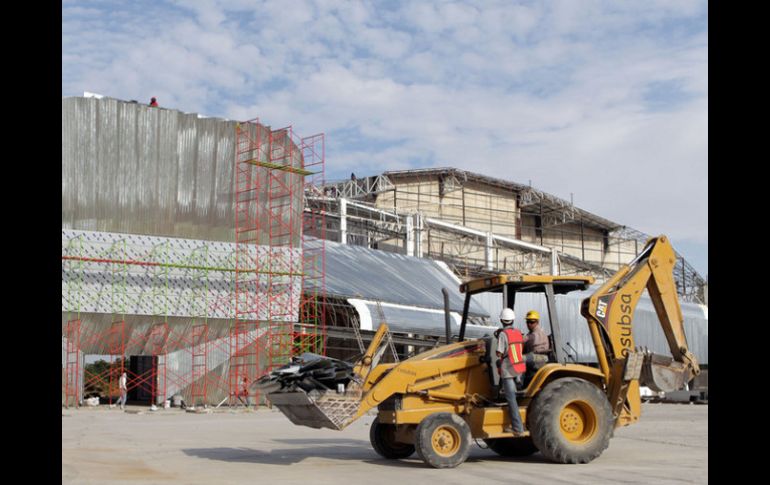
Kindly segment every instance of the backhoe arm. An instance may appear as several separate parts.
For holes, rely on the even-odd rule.
[[[700,372],[697,360],[688,349],[684,330],[682,313],[677,294],[673,274],[676,257],[668,239],[663,235],[649,240],[640,254],[630,263],[624,266],[592,295],[583,301],[581,312],[588,322],[600,366],[605,378],[612,407],[616,417],[623,415],[624,424],[635,421],[640,413],[639,379],[655,390],[676,390]],[[633,332],[634,311],[645,287],[648,290],[671,351],[672,359],[653,354],[642,354],[635,351]]]
[[[683,374],[684,382],[687,382],[700,373],[700,369],[696,357],[689,351],[683,325],[684,320],[682,314],[672,274],[672,269],[656,260],[652,260],[650,264],[652,272],[652,276],[648,282],[647,287],[674,360],[685,366],[687,372]],[[661,383],[653,382],[658,387],[665,387]],[[673,256],[673,251],[669,244],[667,247]],[[653,379],[658,382],[661,379]]]

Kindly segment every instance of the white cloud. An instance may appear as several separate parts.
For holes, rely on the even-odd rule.
[[[572,192],[578,205],[610,219],[651,233],[668,232],[673,237],[707,245],[707,132],[708,60],[707,3],[700,1],[613,2],[601,1],[526,2],[512,6],[508,1],[402,2],[385,6],[377,2],[320,0],[295,2],[237,0],[230,2],[204,1],[153,4],[140,11],[129,4],[107,8],[96,2],[67,2],[63,8],[63,95],[79,94],[86,90],[139,101],[157,95],[162,105],[237,119],[259,118],[271,126],[293,125],[304,134],[327,132],[327,171],[345,176],[352,170],[361,175],[419,166],[453,166],[538,186],[567,199]]]

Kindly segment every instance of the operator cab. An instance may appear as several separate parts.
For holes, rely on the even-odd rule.
[[[459,342],[464,340],[470,302],[473,295],[486,292],[497,293],[501,295],[503,308],[514,308],[516,294],[524,292],[529,293],[541,293],[545,296],[550,324],[549,342],[551,351],[548,357],[548,362],[559,363],[566,363],[567,355],[563,350],[564,344],[555,305],[555,294],[566,294],[573,291],[585,290],[596,280],[592,277],[588,276],[515,275],[497,275],[495,276],[478,278],[467,281],[460,286],[460,292],[466,294],[464,305],[459,337]],[[492,337],[486,337],[485,342],[486,356],[485,360],[489,365],[489,377],[493,386],[497,386],[499,379],[495,363],[494,341]],[[528,367],[528,371],[524,378],[524,386],[527,386],[537,368],[531,371]]]

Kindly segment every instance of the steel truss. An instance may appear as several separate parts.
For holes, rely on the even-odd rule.
[[[370,203],[373,210],[384,211],[373,206],[379,193],[391,191],[396,195],[402,193],[394,181],[399,176],[421,177],[426,176],[438,181],[439,197],[461,189],[469,180],[512,191],[517,194],[518,205],[521,215],[535,216],[535,238],[540,237],[542,246],[545,232],[552,238],[560,233],[578,238],[578,245],[562,248],[558,255],[563,274],[589,274],[596,277],[600,282],[613,273],[615,269],[636,256],[650,236],[579,209],[573,203],[532,187],[454,169],[426,169],[382,174],[377,176],[330,182],[325,185],[323,191],[325,196],[356,199],[358,204]],[[370,211],[353,212],[350,208],[353,204],[349,200],[346,221],[347,233],[345,243],[397,251],[408,243],[409,238],[402,229],[401,222],[407,217],[397,207],[391,212],[397,219],[385,219]],[[428,223],[426,227],[431,242],[423,255],[454,262],[463,274],[471,270],[489,274],[480,257],[486,244],[483,237],[448,235],[446,238]],[[703,303],[703,289],[706,282],[679,253],[675,273],[679,295],[685,301]],[[504,256],[495,269],[514,272],[539,271],[542,265],[548,271],[548,265],[541,264],[541,258],[523,249],[510,258]],[[596,241],[595,237],[601,237],[606,248],[617,244],[617,261],[606,261],[603,255],[596,260],[587,259],[587,253],[596,254],[596,249],[586,248],[585,241]],[[330,220],[340,220],[339,199],[323,202]],[[589,236],[583,233],[583,226],[604,231],[604,236]],[[636,250],[627,251],[623,246],[629,242],[637,242]],[[579,229],[557,229],[567,224],[580,225]],[[330,233],[343,232],[330,222]],[[445,249],[450,242],[459,246],[451,251]],[[513,232],[520,235],[523,230],[519,223]],[[570,252],[582,252],[582,257],[570,256]],[[465,200],[463,196],[462,209],[465,222]],[[419,206],[410,211],[420,211]],[[386,241],[390,244],[379,244]]]

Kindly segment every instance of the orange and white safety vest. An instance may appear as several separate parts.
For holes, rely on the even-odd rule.
[[[515,372],[521,375],[525,373],[526,369],[526,365],[523,356],[523,348],[524,338],[521,332],[515,328],[502,328],[507,338],[508,346],[508,350],[507,354]]]

